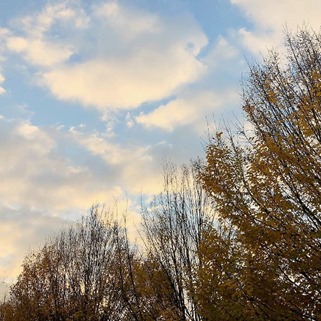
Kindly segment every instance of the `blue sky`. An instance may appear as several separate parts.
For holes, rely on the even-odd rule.
[[[247,60],[256,59],[269,48],[281,50],[284,25],[293,30],[304,23],[319,31],[321,2],[317,0],[196,0],[109,0],[104,1],[84,0],[75,1],[1,0],[0,5],[0,233],[0,280],[8,282],[16,277],[25,254],[42,243],[46,237],[83,213],[94,203],[101,202],[111,206],[117,201],[128,204],[131,225],[139,223],[139,200],[142,193],[146,198],[160,190],[162,179],[162,159],[169,159],[179,164],[204,155],[204,140],[206,140],[207,122],[224,118],[233,120],[234,116],[241,117],[240,86],[241,75],[247,72]]]

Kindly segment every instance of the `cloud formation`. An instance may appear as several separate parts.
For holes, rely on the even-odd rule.
[[[71,2],[65,2],[55,5],[48,5],[40,13],[22,18],[23,31],[19,30],[7,35],[6,42],[7,49],[22,56],[26,63],[37,67],[36,75],[39,84],[45,87],[57,98],[61,100],[75,102],[104,111],[108,109],[133,109],[144,103],[161,100],[175,93],[180,87],[196,81],[205,71],[206,67],[198,58],[199,53],[207,44],[207,38],[191,15],[184,15],[165,18],[149,12],[130,7],[126,7],[115,1],[109,1],[95,6],[87,15]],[[51,35],[54,29],[57,36]],[[78,28],[83,28],[81,34]]]

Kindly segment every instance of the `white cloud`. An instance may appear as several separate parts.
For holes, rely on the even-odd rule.
[[[320,26],[320,20],[321,2],[318,0],[308,0],[304,1],[298,0],[271,1],[267,0],[263,0],[259,1],[255,0],[230,0],[232,4],[237,5],[254,24],[255,28],[252,30],[248,30],[243,28],[239,30],[238,36],[249,49],[255,53],[264,52],[272,47],[280,49],[284,34],[283,32],[286,27],[291,31],[296,31],[298,27],[302,27],[304,23],[315,30],[319,30]]]
[[[224,106],[226,107],[238,100],[234,91],[230,92],[226,91],[220,94],[208,91],[201,91],[190,94],[191,93],[184,95],[180,98],[175,99],[164,105],[159,106],[158,108],[147,114],[142,113],[136,118],[136,122],[148,127],[158,127],[167,131],[172,131],[180,126],[194,124],[192,125],[197,128],[196,123],[200,122],[202,123],[201,127],[204,128],[205,119],[209,112],[212,112]]]
[[[135,39],[135,41],[138,37],[156,34],[162,30],[162,22],[160,18],[156,14],[148,13],[133,7],[126,7],[122,5],[115,1],[110,1],[96,7],[94,11],[94,14],[101,19],[103,19],[107,26],[122,37],[122,41],[131,41]]]
[[[4,87],[0,86],[0,95],[4,94],[6,91]],[[0,83],[1,85],[4,81],[4,78],[0,73]]]
[[[0,152],[0,178],[2,183],[0,187],[0,197],[3,204],[14,206],[21,204],[28,207],[46,209],[53,211],[64,211],[71,208],[88,208],[92,203],[111,200],[120,193],[116,180],[111,183],[107,182],[85,165],[59,152],[60,145],[73,139],[67,134],[47,131],[24,121],[7,120],[3,116],[0,120],[1,147]],[[57,139],[60,134],[62,141]],[[106,176],[109,171],[106,167]]]
[[[74,2],[66,0],[59,0],[54,4],[48,4],[42,8],[42,10],[34,14],[23,17],[20,17],[15,20],[15,25],[21,28],[23,32],[27,34],[29,38],[39,39],[45,36],[45,34],[49,32],[52,26],[60,22],[71,22],[74,27],[81,29],[87,27],[89,22],[89,18],[86,14],[84,10]]]
[[[21,17],[13,21],[13,25],[17,29],[16,31],[5,29],[0,30],[0,35],[4,39],[5,47],[10,51],[20,54],[23,59],[30,64],[38,66],[54,68],[58,64],[60,64],[68,60],[74,52],[74,48],[66,39],[62,39],[56,35],[52,34],[51,29],[54,27],[59,29],[63,27],[75,29],[80,28],[85,28],[88,24],[88,18],[82,9],[76,6],[72,7],[68,6],[68,1],[61,1],[54,5],[48,5],[40,12],[29,16]]]
[[[101,109],[110,108],[134,108],[145,102],[159,100],[174,93],[177,88],[182,85],[197,79],[204,67],[189,54],[180,48],[165,48],[161,51],[152,50],[145,49],[145,52],[140,52],[133,54],[136,56],[121,58],[116,58],[108,60],[96,60],[73,66],[67,66],[63,68],[43,74],[43,83],[50,88],[51,92],[59,99],[75,101],[88,105],[92,105]]]
[[[305,22],[311,26],[311,27],[319,29],[320,25],[320,17],[321,3],[317,0],[305,0],[307,1],[295,0],[272,1],[264,0],[259,1],[253,0],[231,0],[231,3],[240,7],[250,19],[256,23],[260,28],[278,30],[282,31],[282,28],[287,24],[290,28],[295,28]]]
[[[208,65],[215,68],[219,65],[222,65],[222,63],[228,61],[229,65],[231,60],[237,58],[240,53],[238,49],[234,46],[225,38],[221,36],[217,39],[217,41],[213,47],[209,52],[203,59],[204,62]]]
[[[3,73],[3,67],[5,60],[4,53],[5,49],[4,51],[5,44],[4,46],[5,40],[9,32],[9,30],[4,28],[1,28],[0,26],[0,95],[4,94],[6,91],[4,87],[2,85],[5,81],[5,77]]]
[[[45,41],[41,39],[31,39],[20,37],[13,37],[8,37],[7,44],[8,49],[14,52],[19,53],[24,55],[24,59],[33,64],[43,66],[52,67],[67,60],[72,55],[73,51],[67,46],[60,44],[55,44]]]
[[[78,141],[86,147],[89,151],[95,155],[101,156],[108,164],[115,165],[122,165],[128,161],[129,157],[133,160],[136,159],[142,159],[146,158],[145,153],[147,148],[135,148],[129,149],[119,145],[113,144],[109,142],[103,137],[99,135],[95,134],[88,136],[74,131],[74,135],[76,135]]]
[[[160,169],[159,158],[156,151],[158,146],[142,145],[144,146],[129,144],[125,145],[121,145],[111,142],[103,135],[97,133],[88,135],[75,130],[72,133],[77,142],[83,146],[94,156],[98,157],[103,160],[106,164],[116,176],[114,179],[128,192],[133,194],[138,193],[159,193],[162,174]]]
[[[143,192],[153,193],[159,191],[159,185],[161,181],[161,170],[158,162],[160,149],[156,146],[130,144],[126,146],[111,142],[104,134],[79,132],[75,129],[69,132],[54,128],[48,129],[41,128],[23,120],[9,120],[4,117],[0,117],[0,178],[1,182],[0,189],[1,206],[36,209],[43,212],[52,213],[63,213],[72,209],[79,212],[98,202],[114,203],[115,199],[124,199],[126,191],[133,194]],[[65,152],[66,146],[68,150],[77,149],[77,152]]]
[[[161,100],[174,94],[178,89],[199,79],[207,68],[198,58],[198,54],[207,44],[207,38],[193,18],[188,15],[166,18],[132,7],[126,7],[117,2],[109,1],[94,7],[93,11],[84,18],[86,29],[76,31],[69,22],[76,20],[76,13],[82,9],[78,7],[74,8],[73,3],[64,2],[58,5],[45,7],[39,14],[22,18],[23,29],[33,31],[12,33],[6,36],[6,44],[8,49],[22,56],[27,63],[38,67],[36,74],[39,84],[47,88],[56,97],[61,100],[77,102],[84,105],[97,108],[103,112],[109,109],[126,109],[135,108],[146,102]],[[69,24],[59,22],[68,20]]]

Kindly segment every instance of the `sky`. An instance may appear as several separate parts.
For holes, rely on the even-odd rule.
[[[281,51],[285,26],[293,31],[304,24],[318,31],[320,27],[321,2],[317,0],[70,0],[0,0],[0,284],[12,282],[21,270],[21,263],[28,252],[39,247],[52,234],[87,212],[91,205],[104,202],[108,208],[116,204],[127,204],[131,225],[139,224],[139,206],[141,197],[148,198],[160,191],[162,180],[162,163],[168,159],[179,165],[204,154],[208,128],[214,121],[242,119],[240,78],[246,77],[249,61],[258,60],[271,48]]]

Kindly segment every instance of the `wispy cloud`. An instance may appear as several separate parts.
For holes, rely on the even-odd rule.
[[[1,117],[0,122],[1,145],[0,156],[0,172],[1,178],[0,195],[3,204],[10,206],[17,206],[21,204],[29,207],[63,211],[72,208],[85,208],[98,201],[112,200],[115,195],[119,193],[115,184],[108,182],[86,164],[86,161],[82,162],[75,157],[74,158],[64,152],[64,143],[77,143],[68,133],[58,132],[58,129],[41,129],[27,121],[15,120],[8,120]],[[109,168],[105,168],[106,176]]]
[[[5,93],[6,92],[5,88],[2,87],[2,83],[3,84],[5,80],[4,76],[0,73],[0,95]]]

